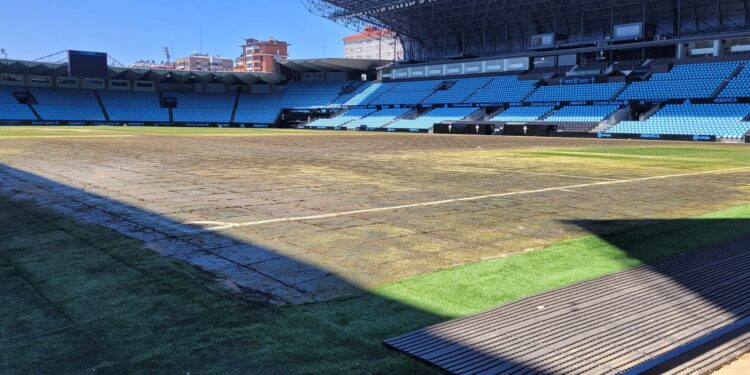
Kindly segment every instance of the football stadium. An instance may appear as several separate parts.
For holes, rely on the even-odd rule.
[[[358,33],[347,45],[388,36],[399,46],[399,57],[291,59],[275,53],[266,61],[252,38],[232,69],[183,69],[179,63],[167,66],[123,66],[105,52],[69,50],[37,60],[0,58],[0,373],[14,374],[689,374],[749,374],[750,364],[750,2],[746,0],[303,0],[293,5],[325,24],[337,23]]]

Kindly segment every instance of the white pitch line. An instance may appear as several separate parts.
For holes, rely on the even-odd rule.
[[[636,182],[713,174],[731,173],[746,170],[750,170],[750,166],[738,168],[698,172],[627,179],[615,180],[547,188],[513,192],[493,194],[426,202],[368,209],[356,210],[325,214],[275,219],[241,223],[234,223],[215,221],[198,221],[187,223],[190,225],[201,225],[206,226],[211,225],[213,226],[204,229],[208,231],[217,231],[241,227],[257,226],[267,224],[304,221],[332,218],[367,213],[387,211],[392,211],[410,208],[440,205],[459,202],[473,201],[491,198],[496,198],[540,193],[556,191],[564,191],[572,189],[620,184]]]

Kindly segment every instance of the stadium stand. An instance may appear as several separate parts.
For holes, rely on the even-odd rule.
[[[603,83],[599,84],[585,84],[565,85],[543,86],[540,87],[526,100],[530,102],[548,102],[571,101],[610,101],[625,85],[625,83]]]
[[[720,94],[719,97],[727,98],[746,97],[750,97],[750,64],[747,64],[739,74],[731,80]]]
[[[28,105],[19,103],[13,94],[16,92],[25,91],[25,89],[16,87],[6,86],[0,86],[0,120],[15,120],[19,121],[26,120],[35,120],[37,119],[35,115]]]
[[[516,107],[511,107],[504,111],[496,115],[492,119],[492,121],[513,122],[529,122],[536,121],[554,109],[554,106],[518,106]]]
[[[95,92],[91,90],[63,89],[39,88],[30,88],[29,90],[37,101],[33,106],[43,120],[70,121],[104,121],[106,120],[98,101]]]
[[[177,106],[173,110],[174,120],[180,122],[219,122],[226,123],[230,122],[234,106],[235,94],[202,94],[187,92],[169,92],[164,94],[165,97],[173,97],[177,99]]]
[[[351,109],[345,113],[335,117],[326,119],[319,119],[310,123],[308,127],[315,128],[340,127],[344,126],[353,121],[361,119],[371,114],[377,110],[374,109]]]
[[[383,109],[360,119],[356,119],[348,123],[346,127],[357,128],[365,126],[370,129],[380,128],[392,122],[411,111],[409,108],[393,108],[389,109]]]
[[[358,82],[350,86],[357,86],[352,92],[341,95],[332,102],[328,107],[333,108],[340,108],[347,102],[370,87],[372,84],[372,82]]]
[[[478,90],[486,85],[490,82],[491,78],[470,78],[466,79],[460,79],[451,81],[447,81],[443,84],[448,88],[437,91],[422,102],[425,104],[441,104],[462,103]]]
[[[160,107],[162,97],[176,98],[176,106],[171,112],[176,123],[223,123],[271,125],[278,121],[284,109],[321,111],[341,109],[340,115],[306,124],[312,128],[359,128],[364,125],[370,129],[430,129],[434,123],[462,120],[476,111],[475,106],[510,107],[491,117],[491,121],[514,123],[538,122],[557,123],[556,131],[597,132],[690,135],[714,135],[721,139],[738,139],[749,131],[746,108],[715,104],[670,105],[648,111],[645,121],[628,121],[633,114],[623,111],[611,118],[615,126],[602,122],[619,109],[623,100],[663,101],[678,102],[685,99],[710,99],[714,96],[733,99],[750,97],[750,67],[745,60],[711,62],[706,58],[691,61],[667,59],[635,60],[612,63],[613,69],[640,67],[637,78],[646,81],[574,84],[557,84],[557,78],[547,75],[539,82],[531,69],[524,74],[457,78],[364,82],[359,80],[330,82],[304,81],[240,93],[217,94],[188,92],[148,92],[39,88],[21,88],[31,94],[31,106],[20,104],[14,94],[20,87],[0,86],[0,121],[61,121],[170,122],[170,109]],[[576,65],[574,72],[603,72],[609,65],[602,63]],[[596,102],[596,105],[537,106],[528,104],[563,103],[567,102]],[[572,66],[540,69],[555,72],[571,72]],[[474,105],[473,109],[450,105]],[[420,115],[423,107],[435,107]],[[393,105],[409,108],[387,109]]]
[[[598,123],[602,121],[613,113],[618,109],[619,105],[597,105],[593,106],[566,106],[557,110],[547,117],[544,121],[549,122],[594,122]]]
[[[384,83],[376,82],[364,88],[361,91],[354,95],[348,100],[344,102],[344,106],[353,106],[366,105],[376,98],[382,95],[392,89],[396,85],[391,83]]]
[[[477,111],[477,108],[465,107],[459,108],[439,108],[431,110],[414,119],[399,119],[388,125],[387,128],[392,129],[409,129],[424,130],[432,128],[433,124],[451,121],[461,121]]]
[[[388,91],[370,101],[369,104],[378,105],[415,105],[420,103],[433,93],[443,81],[437,81],[432,80],[428,81],[415,81],[395,83]]]
[[[611,133],[638,134],[644,133],[649,134],[709,135],[724,139],[739,139],[750,130],[750,122],[742,120],[750,113],[750,104],[693,104],[687,102],[681,105],[668,105],[649,118],[645,121],[624,121],[617,124],[607,131]]]
[[[486,103],[509,103],[520,102],[531,93],[538,81],[532,80],[519,80],[517,76],[502,76],[494,78],[484,86],[476,91],[472,96],[465,100],[465,103],[481,104]]]
[[[280,107],[281,95],[276,94],[262,95],[243,93],[240,96],[235,115],[234,121],[238,123],[271,124],[275,123],[279,116],[281,111]]]
[[[352,84],[352,81],[334,82],[313,82],[302,81],[298,82],[294,82],[287,86],[281,97],[279,111],[284,108],[300,109],[317,108],[322,108],[329,105],[340,96],[344,88]]]
[[[656,73],[647,81],[633,83],[618,97],[622,100],[658,100],[704,98],[710,98],[718,88],[721,83],[740,66],[740,61],[726,62],[689,64],[676,65],[669,73]]]
[[[573,69],[566,73],[566,74],[570,76],[583,75],[596,75],[600,74],[603,70],[607,68],[609,64],[607,63],[596,62],[596,63],[581,64],[577,66]]]
[[[160,107],[160,98],[158,93],[148,92],[114,91],[104,90],[99,92],[100,96],[111,121],[136,121],[159,122],[169,122],[169,109]]]

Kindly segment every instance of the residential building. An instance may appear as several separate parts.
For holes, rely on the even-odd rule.
[[[403,48],[400,42],[396,37],[395,33],[389,30],[380,29],[373,27],[368,27],[361,33],[349,36],[344,38],[344,57],[350,59],[372,59],[392,61],[398,61],[403,59]]]
[[[263,41],[251,38],[245,40],[245,44],[241,46],[242,53],[235,68],[236,71],[276,73],[276,61],[288,59],[288,50],[289,44],[284,41],[277,40],[271,37],[267,40]]]
[[[220,72],[232,71],[234,64],[232,59],[215,56],[194,52],[194,53],[187,57],[175,59],[175,69],[182,71],[222,71]]]

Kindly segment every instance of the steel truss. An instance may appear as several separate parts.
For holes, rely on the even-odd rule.
[[[491,0],[299,0],[313,13],[327,18],[359,32],[369,25],[393,30],[404,45],[406,60],[428,61],[451,57],[488,56],[529,51],[531,35],[553,33],[558,36],[557,43],[568,46],[586,46],[608,40],[611,36],[613,25],[640,22],[653,27],[655,34],[663,38],[678,38],[696,35],[743,31],[750,31],[750,0]]]

